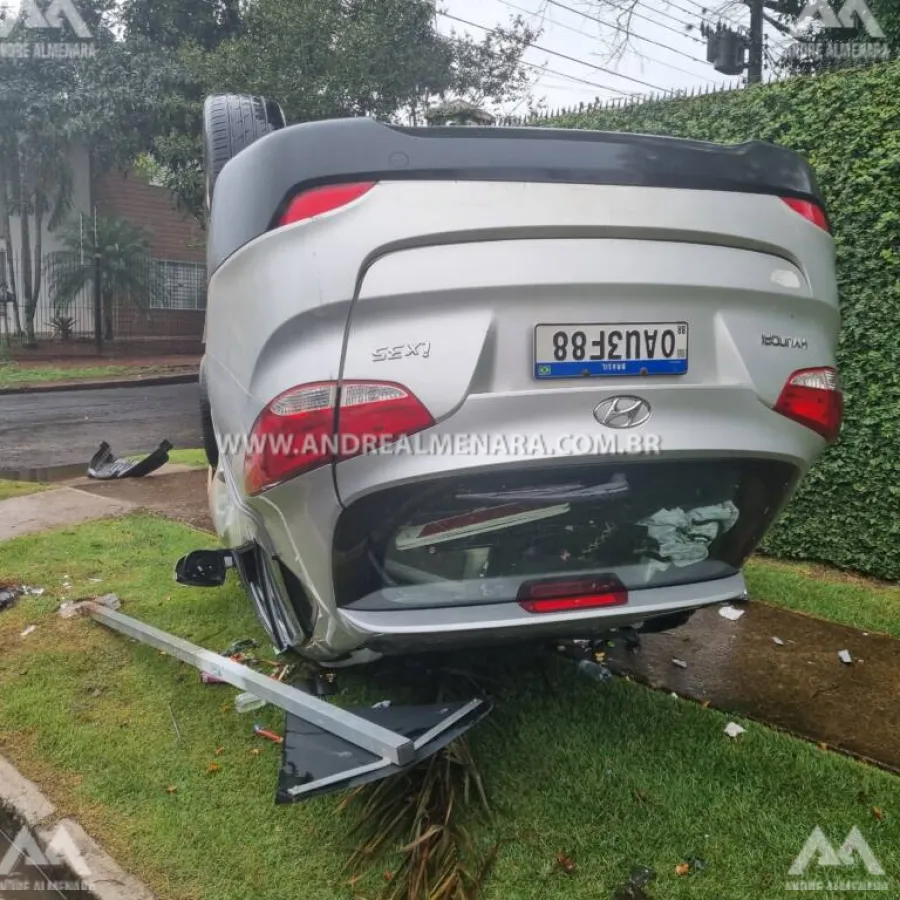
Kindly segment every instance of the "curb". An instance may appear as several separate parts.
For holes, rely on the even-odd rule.
[[[174,385],[197,382],[200,374],[194,373],[176,375],[99,381],[88,381],[27,385],[0,388],[0,396],[19,394],[66,392],[123,388],[146,386]]]
[[[97,900],[157,900],[156,896],[143,883],[123,870],[84,830],[76,821],[70,818],[55,819],[56,808],[43,795],[35,784],[24,777],[7,760],[0,756],[0,810],[6,809],[12,817],[30,828],[41,849],[45,851],[53,840],[58,827],[62,826],[91,873],[88,881],[91,897]]]

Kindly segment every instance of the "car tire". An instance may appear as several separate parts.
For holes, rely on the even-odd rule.
[[[213,469],[217,469],[219,458],[219,452],[212,420],[210,403],[204,377],[201,375],[199,382],[199,400],[200,422],[203,449],[209,465]]]
[[[285,127],[284,113],[277,102],[257,96],[235,94],[209,95],[204,102],[203,119],[203,140],[207,209],[211,203],[216,181],[223,167],[242,150],[261,137]]]

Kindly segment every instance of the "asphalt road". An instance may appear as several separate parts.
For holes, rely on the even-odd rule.
[[[196,448],[201,446],[198,412],[198,387],[196,383],[174,385],[147,386],[81,391],[0,395],[0,471],[8,471],[87,463],[102,441],[109,443],[114,454],[120,456],[152,451],[162,439],[167,439],[177,448]]]

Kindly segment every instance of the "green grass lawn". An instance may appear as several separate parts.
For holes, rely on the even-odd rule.
[[[174,449],[169,452],[169,462],[175,464],[186,465],[201,468],[208,468],[208,463],[203,449]]]
[[[141,377],[156,374],[162,374],[169,371],[169,367],[157,366],[138,366],[104,365],[67,368],[47,366],[25,366],[15,363],[0,364],[0,387],[12,387],[30,384],[71,381],[83,381],[96,380],[113,377]]]
[[[86,620],[64,621],[53,615],[58,599],[114,591],[123,599],[125,612],[218,651],[236,638],[262,635],[238,585],[200,591],[175,585],[170,572],[178,555],[208,543],[208,537],[173,522],[137,515],[7,542],[0,557],[0,579],[47,587],[45,596],[23,598],[0,618],[0,750],[40,785],[64,814],[74,814],[125,866],[147,881],[163,900],[295,900],[351,900],[342,869],[351,848],[335,796],[283,808],[273,804],[279,749],[249,734],[254,720],[281,731],[283,717],[272,709],[241,717],[232,711],[234,688],[202,685],[195,670]],[[503,841],[484,898],[495,900],[607,900],[636,865],[652,866],[659,873],[648,894],[657,900],[747,900],[783,896],[787,870],[816,825],[837,845],[856,824],[891,877],[889,896],[900,896],[900,779],[752,723],[737,742],[724,736],[725,715],[624,681],[596,685],[559,660],[549,660],[544,676],[528,653],[502,655],[496,671],[502,685],[496,710],[471,735],[496,813],[495,823],[475,817],[470,824],[484,846]],[[343,672],[338,677],[343,690],[381,700],[383,687],[365,686],[371,674]],[[695,876],[677,877],[674,867],[692,855],[708,864]],[[571,876],[553,868],[560,850],[578,866]],[[19,633],[30,623],[38,629],[23,639]]]
[[[799,612],[834,621],[866,631],[884,633],[900,638],[900,585],[881,583],[813,564],[789,563],[758,557],[749,562],[744,570],[751,598]]]

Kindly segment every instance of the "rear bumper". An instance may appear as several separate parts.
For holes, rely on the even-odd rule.
[[[530,614],[515,603],[497,604],[459,608],[420,609],[404,611],[378,611],[343,609],[337,614],[348,628],[359,634],[362,646],[384,654],[404,653],[457,647],[589,637],[627,626],[634,626],[653,619],[739,599],[747,592],[743,575],[737,574],[710,582],[632,592],[627,606],[601,610],[590,610],[557,614]]]

